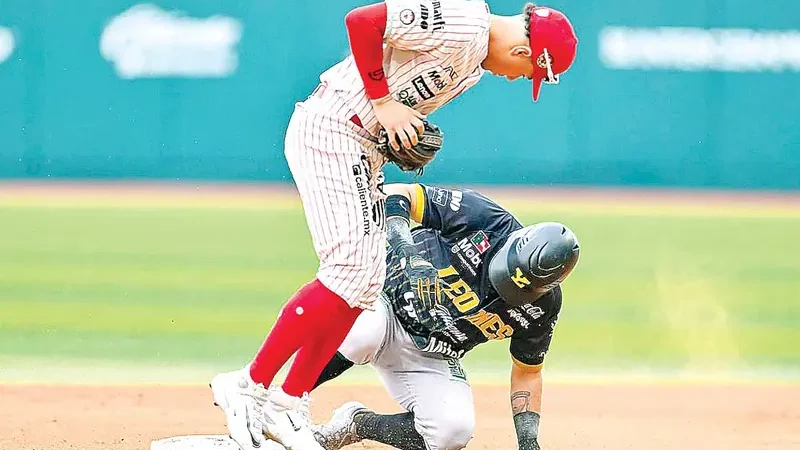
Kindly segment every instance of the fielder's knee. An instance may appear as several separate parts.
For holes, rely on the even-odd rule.
[[[444,417],[438,418],[430,429],[421,430],[427,446],[431,450],[460,450],[466,447],[472,438],[474,433],[475,425],[474,413],[470,412],[442,411],[453,414]]]

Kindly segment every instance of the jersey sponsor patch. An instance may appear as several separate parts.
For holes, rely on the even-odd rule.
[[[431,9],[424,4],[420,4],[420,21],[419,26],[424,30],[438,31],[443,29],[446,24],[441,11],[441,2],[435,0],[430,3]]]
[[[407,106],[412,108],[416,106],[419,102],[419,98],[415,95],[413,87],[408,86],[398,91],[397,96],[397,100]]]
[[[510,317],[516,321],[517,321],[520,326],[525,329],[529,329],[528,328],[530,324],[529,320],[524,317],[523,314],[515,309],[508,309],[507,312]]]
[[[370,219],[372,218],[372,208],[370,204],[369,186],[370,180],[370,169],[369,162],[366,156],[362,155],[360,164],[353,164],[352,171],[356,188],[358,195],[358,199],[361,210],[363,231],[365,236],[370,235],[371,227]]]
[[[464,343],[464,342],[468,341],[469,337],[465,333],[458,329],[456,325],[452,324],[447,327],[443,332],[447,337],[460,344]]]
[[[479,231],[471,238],[471,242],[475,247],[478,253],[482,254],[486,252],[491,246],[490,242],[488,238],[483,231]]]
[[[428,100],[434,97],[434,93],[428,86],[425,82],[424,77],[421,75],[412,79],[412,84],[417,92],[423,100]]]
[[[453,212],[457,212],[460,210],[463,197],[463,193],[457,190],[453,190],[451,197],[450,208]]]
[[[448,191],[441,188],[435,187],[431,196],[431,201],[435,204],[443,207],[447,206],[449,199]]]
[[[413,23],[416,17],[416,16],[413,10],[409,9],[405,9],[400,12],[399,16],[400,22],[404,24],[405,25],[409,25]]]
[[[452,66],[443,67],[438,66],[431,68],[425,72],[414,77],[409,81],[402,84],[398,87],[395,95],[395,99],[409,107],[415,107],[421,102],[434,99],[436,95],[444,92],[452,82],[458,78],[458,74]]]
[[[482,255],[491,247],[490,241],[483,231],[479,231],[472,236],[463,238],[451,247],[451,251],[460,261],[463,268],[469,271],[473,276],[477,276],[477,269],[483,261]]]
[[[460,380],[467,381],[467,377],[465,372],[462,367],[459,360],[450,358],[448,361],[448,365],[450,373],[451,378]]]
[[[443,89],[447,86],[447,82],[443,78],[439,71],[435,69],[431,69],[433,70],[428,71],[428,75],[434,86],[437,91],[441,91]]]
[[[538,306],[534,306],[530,304],[525,304],[520,307],[531,317],[531,318],[535,320],[539,318],[545,314],[542,308]]]
[[[448,66],[443,69],[443,73],[449,77],[451,81],[452,81],[458,78],[459,74],[455,70],[453,66]]]
[[[418,343],[417,340],[412,337],[417,347],[423,352],[439,354],[447,357],[459,359],[463,357],[466,352],[462,349],[456,349],[448,342],[440,340],[432,336],[428,338],[428,339]]]
[[[459,259],[462,267],[470,272],[473,276],[477,276],[477,271],[475,270],[482,262],[481,256],[476,249],[474,245],[469,238],[464,238],[451,248],[451,252]]]

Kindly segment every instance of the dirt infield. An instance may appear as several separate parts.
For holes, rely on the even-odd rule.
[[[698,385],[549,385],[545,390],[541,443],[546,450],[571,449],[713,450],[800,449],[800,386],[772,386],[732,385],[727,387]],[[151,440],[174,435],[197,434],[225,434],[223,415],[212,405],[210,391],[204,387],[160,387],[0,386],[1,411],[0,446],[3,450],[147,450]],[[475,390],[478,427],[469,449],[515,449],[516,445],[505,386],[477,386]],[[315,421],[326,420],[331,410],[343,401],[355,398],[383,412],[397,412],[398,408],[379,387],[326,386],[317,391],[311,410]],[[382,448],[379,444],[365,443],[351,448]]]

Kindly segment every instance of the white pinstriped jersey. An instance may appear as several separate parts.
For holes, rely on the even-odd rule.
[[[387,10],[383,67],[391,95],[397,100],[426,115],[431,113],[477,83],[484,72],[480,65],[487,55],[490,19],[489,8],[483,0],[386,0]],[[376,134],[379,127],[352,54],[322,74],[320,80],[336,93],[372,134]]]
[[[321,262],[316,276],[326,286],[354,307],[370,304],[376,300],[384,281],[386,272],[385,248],[386,238],[382,168],[387,159],[375,149],[374,138],[380,126],[375,116],[353,57],[351,55],[319,76],[322,83],[307,100],[297,103],[286,134],[285,154],[302,201],[315,250]],[[486,2],[461,0],[386,0],[387,10],[383,69],[394,98],[427,115],[475,84],[483,74],[481,64],[487,55],[490,15]],[[351,118],[357,114],[361,127]]]

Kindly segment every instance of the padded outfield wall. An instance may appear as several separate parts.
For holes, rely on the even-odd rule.
[[[290,179],[282,153],[284,129],[293,106],[314,88],[319,73],[348,52],[343,15],[362,1],[159,0],[147,4],[129,0],[5,0],[0,3],[0,178],[141,178],[281,181]],[[424,175],[429,182],[465,183],[585,184],[800,189],[800,32],[800,2],[783,0],[755,4],[741,0],[612,0],[581,2],[553,1],[548,4],[564,9],[574,21],[580,40],[578,61],[559,87],[546,86],[539,104],[530,103],[528,81],[508,82],[491,77],[431,117],[446,130],[446,150]],[[491,0],[489,4],[499,14],[518,12],[522,2]]]

